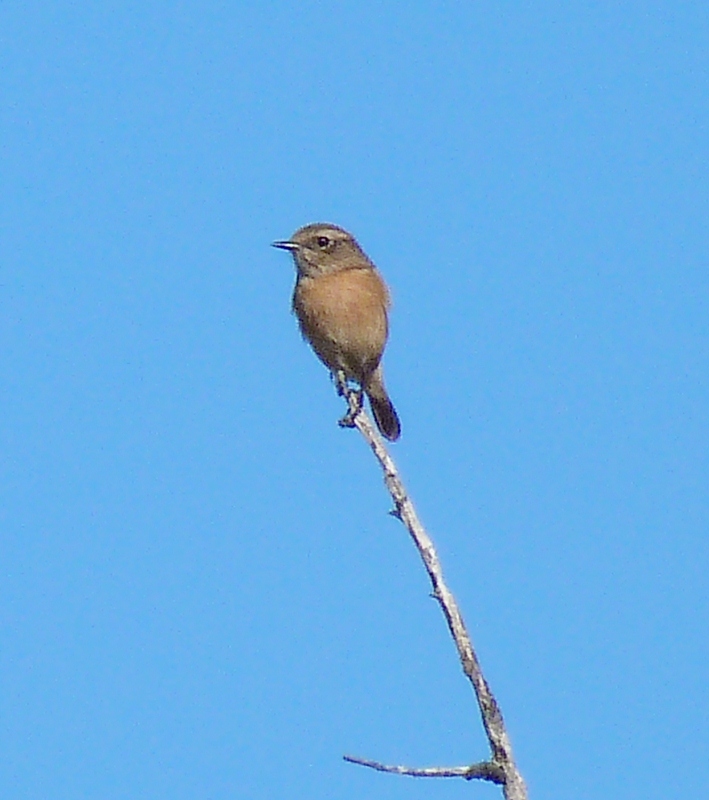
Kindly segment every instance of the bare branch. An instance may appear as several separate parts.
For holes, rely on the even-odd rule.
[[[458,777],[468,780],[479,779],[499,784],[503,784],[506,778],[501,768],[491,761],[481,762],[467,766],[453,767],[439,767],[417,768],[387,765],[374,761],[353,756],[344,755],[343,759],[348,762],[368,767],[378,771],[414,777],[435,777],[439,778]]]
[[[360,393],[338,382],[338,388],[347,399],[349,411],[339,424],[349,427],[356,427],[367,441],[382,469],[386,486],[394,502],[392,513],[405,525],[420,555],[431,581],[434,597],[439,603],[456,646],[463,670],[473,687],[492,754],[492,763],[501,773],[505,800],[527,800],[528,795],[524,781],[515,764],[511,743],[498,705],[483,674],[455,598],[445,583],[439,559],[433,543],[419,519],[394,463],[374,425],[362,407]],[[391,768],[383,769],[384,765],[374,766],[378,763],[348,758],[348,760],[393,773],[405,768]],[[398,774],[415,774],[414,770]],[[434,774],[425,770],[427,776]]]

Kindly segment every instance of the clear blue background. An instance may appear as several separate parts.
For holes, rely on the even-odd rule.
[[[146,798],[497,798],[496,786],[382,776],[341,762],[343,752],[411,765],[467,764],[488,754],[475,706],[416,555],[390,508],[376,465],[358,435],[335,426],[342,409],[324,369],[300,339],[288,309],[294,269],[288,256],[267,246],[305,223],[326,219],[352,229],[391,284],[394,301],[386,377],[403,422],[403,438],[391,449],[434,538],[508,725],[532,798],[697,798],[709,796],[709,544],[709,276],[709,7],[704,3],[428,2],[11,2],[0,5],[0,795],[14,800]]]

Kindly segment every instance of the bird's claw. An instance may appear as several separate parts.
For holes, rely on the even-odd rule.
[[[350,408],[343,418],[338,421],[339,426],[350,428],[355,427],[355,421],[363,406],[363,393],[361,389],[354,389],[346,388],[342,393],[347,399]]]

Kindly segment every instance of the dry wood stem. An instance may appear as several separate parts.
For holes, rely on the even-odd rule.
[[[439,603],[456,646],[464,673],[472,684],[491,751],[492,760],[463,767],[446,768],[436,767],[419,769],[400,766],[388,766],[379,762],[345,755],[345,760],[381,771],[419,777],[457,777],[488,780],[502,785],[505,800],[527,800],[528,795],[524,781],[515,764],[511,743],[498,705],[484,676],[455,598],[445,583],[439,559],[433,543],[418,517],[393,461],[373,423],[362,407],[360,394],[338,381],[338,389],[347,399],[349,411],[340,424],[350,427],[356,427],[367,441],[382,469],[386,486],[394,502],[392,513],[405,525],[420,555],[431,581],[434,597]]]

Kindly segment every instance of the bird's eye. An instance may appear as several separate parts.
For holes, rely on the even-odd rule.
[[[328,237],[324,236],[321,236],[317,238],[317,242],[318,246],[322,248],[326,248],[330,243],[330,241]]]

